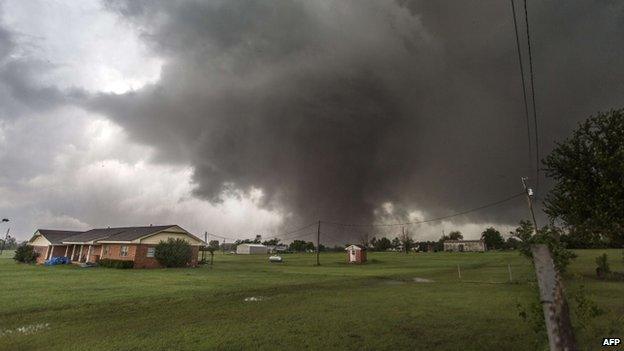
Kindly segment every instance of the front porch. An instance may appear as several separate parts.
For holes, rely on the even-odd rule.
[[[45,254],[43,261],[45,261],[53,257],[57,257],[59,256],[68,258],[73,263],[83,263],[90,262],[94,263],[98,261],[102,255],[103,245],[83,244],[64,244],[62,245],[50,245]]]

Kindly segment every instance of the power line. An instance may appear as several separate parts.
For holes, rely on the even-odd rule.
[[[518,59],[521,77],[522,88],[524,107],[525,116],[527,131],[528,158],[528,171],[531,171],[532,165],[532,152],[530,126],[530,122],[526,90],[525,75],[524,70],[520,43],[518,30],[517,19],[514,0],[510,0],[511,4],[513,19]]]
[[[323,223],[351,227],[385,227],[398,226],[419,224],[443,220],[481,210],[486,208],[495,206],[506,202],[516,198],[525,194],[524,192],[518,193],[500,200],[483,205],[463,211],[455,213],[450,215],[432,218],[420,221],[386,224],[356,224],[336,222],[322,221],[320,222]]]
[[[535,95],[534,82],[534,75],[532,59],[532,55],[530,33],[530,28],[528,16],[527,1],[528,0],[524,0],[524,6],[525,18],[528,49],[529,62],[530,74],[531,90],[533,111],[534,127],[535,138],[536,168],[536,193],[539,188],[539,165],[540,161],[538,127],[536,109]]]

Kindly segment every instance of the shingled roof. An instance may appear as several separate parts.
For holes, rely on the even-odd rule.
[[[39,229],[37,232],[40,234],[52,244],[61,244],[64,239],[73,237],[84,232],[79,231],[55,230],[43,229]]]
[[[91,242],[100,240],[113,241],[130,241],[138,239],[142,237],[162,231],[175,226],[176,225],[164,225],[162,226],[153,226],[131,227],[109,228],[102,228],[94,229],[66,238],[64,242],[78,243],[79,242]]]

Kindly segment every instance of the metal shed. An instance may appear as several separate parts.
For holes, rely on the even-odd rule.
[[[266,254],[268,253],[268,249],[265,245],[259,244],[240,244],[237,246],[236,253],[239,254]]]

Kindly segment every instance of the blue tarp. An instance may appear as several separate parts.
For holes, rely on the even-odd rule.
[[[70,259],[66,257],[60,256],[56,256],[46,260],[44,264],[47,266],[58,265],[63,264],[67,264],[71,263]]]

